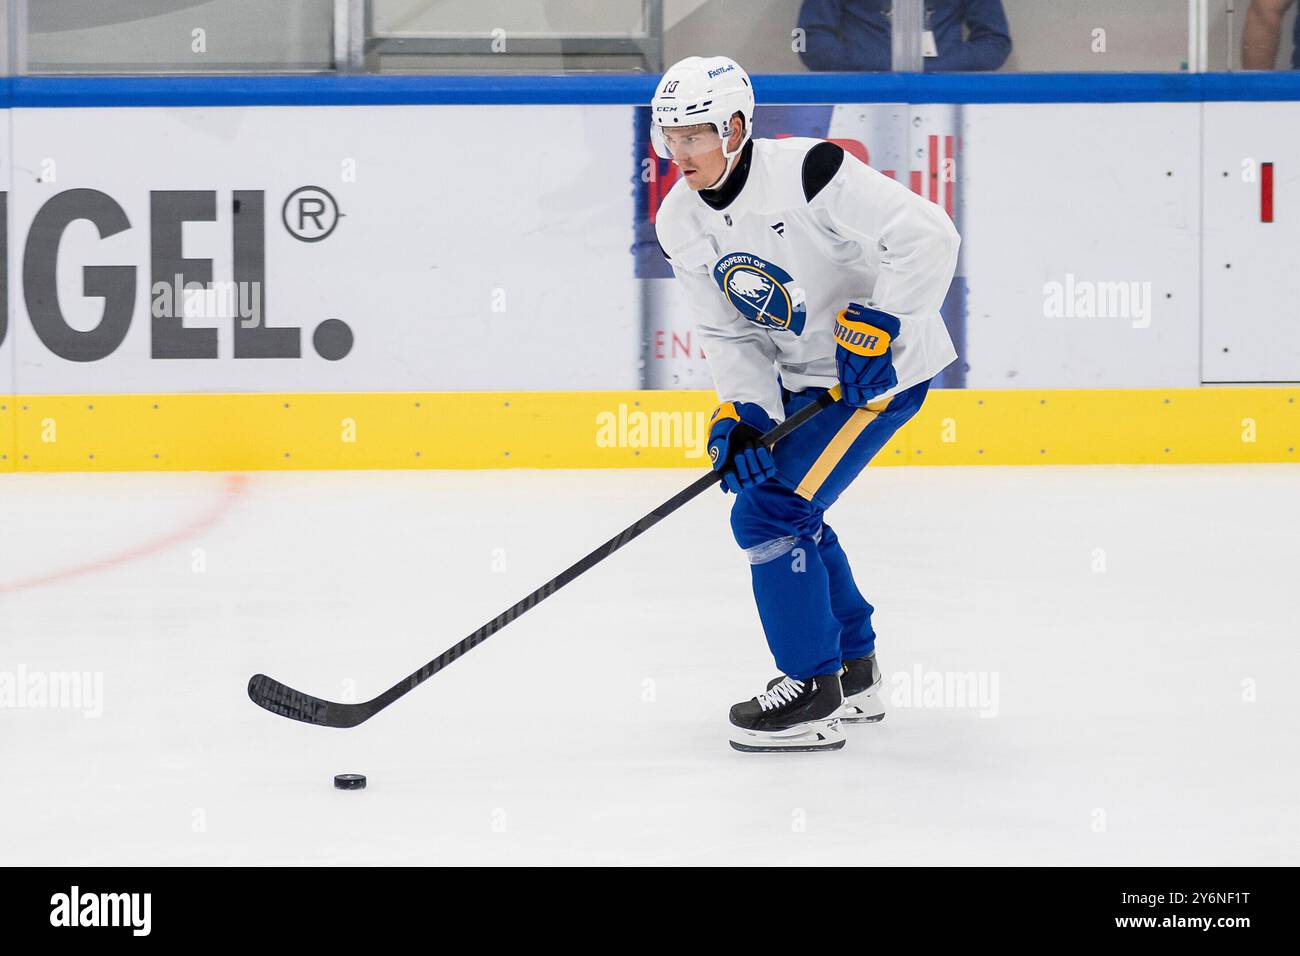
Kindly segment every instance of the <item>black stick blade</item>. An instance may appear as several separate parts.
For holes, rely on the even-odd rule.
[[[344,728],[356,726],[371,716],[373,711],[364,704],[352,704],[331,702],[298,691],[264,674],[256,674],[249,680],[248,693],[251,700],[260,707],[278,715],[314,725]]]

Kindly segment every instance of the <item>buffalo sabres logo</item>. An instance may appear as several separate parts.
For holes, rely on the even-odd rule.
[[[733,253],[721,259],[713,269],[714,278],[727,301],[748,320],[763,327],[790,331],[797,335],[802,332],[805,320],[805,306],[797,291],[791,289],[792,277],[777,266],[749,253]]]

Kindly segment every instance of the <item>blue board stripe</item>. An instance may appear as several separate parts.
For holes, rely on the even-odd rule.
[[[649,100],[657,78],[640,74],[553,76],[344,76],[324,74],[259,76],[108,76],[14,77],[0,79],[0,107],[38,108],[83,107],[341,106],[435,104],[482,105],[508,104],[639,105]],[[832,74],[761,75],[753,77],[759,104],[826,103],[992,103],[1300,101],[1300,72],[1247,72],[1210,74],[1161,73],[1077,74]]]

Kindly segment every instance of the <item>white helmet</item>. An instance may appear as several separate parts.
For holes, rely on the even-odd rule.
[[[739,64],[726,56],[704,57],[693,56],[681,60],[669,68],[663,76],[651,101],[652,128],[651,139],[657,154],[664,159],[672,158],[663,136],[663,129],[708,124],[714,127],[722,141],[722,147],[727,163],[726,171],[714,188],[727,178],[737,157],[751,137],[755,98],[749,76]],[[739,111],[744,119],[744,137],[733,152],[727,150],[730,118]]]

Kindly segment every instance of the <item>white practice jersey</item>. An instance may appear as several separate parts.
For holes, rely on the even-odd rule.
[[[832,387],[837,381],[833,331],[838,313],[853,301],[897,317],[901,327],[890,348],[898,382],[888,396],[933,377],[957,357],[939,310],[955,271],[960,238],[945,211],[830,143],[810,138],[754,139],[723,186],[704,197],[680,181],[669,191],[657,214],[658,241],[685,289],[720,400],[758,403],[777,421],[784,417],[779,384],[797,392],[811,386]]]

